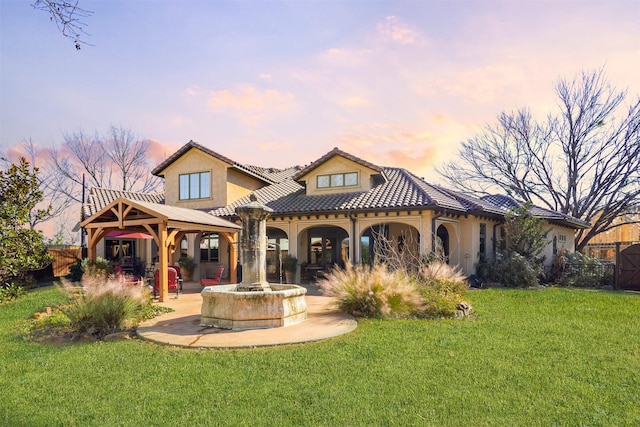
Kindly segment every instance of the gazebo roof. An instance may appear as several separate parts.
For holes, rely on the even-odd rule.
[[[180,228],[184,231],[214,231],[235,232],[242,227],[231,222],[203,211],[129,199],[123,197],[119,197],[85,220],[80,225],[86,228],[115,227],[120,229],[129,228],[138,228],[153,224],[164,223],[170,228]]]

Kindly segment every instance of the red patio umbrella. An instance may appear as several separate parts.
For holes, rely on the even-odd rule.
[[[150,235],[145,233],[139,232],[117,231],[112,231],[107,233],[106,237],[122,239],[151,239],[154,238]]]

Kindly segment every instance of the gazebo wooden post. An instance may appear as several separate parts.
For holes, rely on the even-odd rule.
[[[164,302],[167,296],[168,292],[168,259],[167,236],[167,226],[164,222],[159,225],[159,236],[160,240],[159,249],[159,267],[160,271],[159,275],[160,283],[159,302]]]
[[[88,238],[87,255],[88,259],[93,262],[95,262],[97,254],[96,248],[97,244],[95,237],[96,231],[98,230],[94,229],[89,228],[91,229],[87,229]]]

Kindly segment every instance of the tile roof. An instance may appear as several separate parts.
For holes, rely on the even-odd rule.
[[[344,211],[365,211],[393,209],[440,208],[465,213],[467,210],[464,204],[438,187],[430,184],[401,168],[385,168],[381,170],[386,179],[368,191],[347,193],[338,193],[322,195],[306,195],[303,187],[292,179],[254,191],[259,201],[274,210],[274,214],[290,214]],[[235,207],[245,204],[249,202],[249,195],[228,206],[212,210],[212,214],[218,216],[234,216]]]
[[[283,169],[270,168],[266,168],[250,165],[241,165],[245,168],[249,170],[258,175],[268,178],[275,183],[282,182],[285,180],[290,179],[298,172],[302,169],[300,166],[296,166]]]
[[[588,228],[590,224],[582,220],[563,213],[534,205],[531,209],[531,212],[534,216],[545,219],[549,221],[564,222],[568,223],[579,228]],[[496,194],[482,197],[482,200],[500,208],[506,213],[509,209],[522,206],[522,203],[507,195]]]
[[[402,168],[379,167],[335,148],[316,161],[303,168],[297,166],[285,169],[266,168],[250,165],[242,165],[224,157],[192,141],[191,141],[153,170],[156,175],[191,148],[199,149],[227,163],[232,167],[263,180],[267,185],[254,192],[260,202],[273,209],[275,215],[287,215],[341,212],[364,212],[413,209],[432,209],[465,215],[469,214],[500,219],[514,206],[520,206],[519,202],[510,197],[502,195],[487,196],[480,198],[432,184]],[[378,172],[382,178],[369,191],[315,195],[307,195],[304,187],[296,181],[337,154]],[[83,219],[89,217],[117,198],[122,197],[141,202],[164,204],[164,194],[149,194],[92,188],[87,202],[83,207]],[[531,209],[534,215],[559,224],[579,228],[587,228],[589,224],[577,218],[540,207],[535,206]],[[227,206],[214,209],[208,213],[218,217],[235,217],[235,207],[249,203],[249,195]]]
[[[275,215],[341,212],[362,212],[411,209],[425,209],[446,210],[454,213],[493,217],[498,219],[503,217],[511,207],[516,206],[518,202],[506,196],[495,196],[479,198],[431,184],[402,168],[382,168],[381,172],[385,179],[368,191],[348,193],[338,193],[322,195],[306,195],[304,187],[295,181],[296,175],[289,179],[254,191],[259,201],[272,209]],[[576,218],[536,206],[531,211],[537,216],[564,225],[574,226],[579,228],[588,227],[587,223]],[[249,195],[230,205],[209,211],[212,215],[227,217],[235,216],[235,208],[249,202]]]
[[[86,203],[83,204],[82,209],[82,216],[81,220],[88,218],[96,213],[111,203],[118,198],[121,197],[140,202],[146,202],[158,204],[164,204],[164,194],[160,193],[147,193],[118,190],[108,189],[97,187],[90,188]]]
[[[201,224],[232,229],[240,229],[241,227],[222,218],[216,217],[202,211],[192,209],[173,206],[142,201],[136,201],[137,204],[142,207],[157,213],[165,217],[170,221],[183,222],[193,224]]]

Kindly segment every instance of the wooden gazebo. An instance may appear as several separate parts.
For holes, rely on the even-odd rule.
[[[151,235],[159,248],[160,289],[159,301],[165,301],[168,294],[168,276],[169,256],[175,251],[176,245],[188,233],[217,232],[229,242],[232,249],[229,268],[231,283],[237,282],[237,273],[236,269],[237,257],[236,245],[238,240],[237,234],[241,227],[235,224],[202,211],[128,199],[121,196],[93,215],[81,222],[81,226],[87,230],[88,259],[96,261],[96,247],[99,241],[112,231],[142,232]]]

